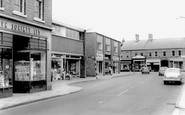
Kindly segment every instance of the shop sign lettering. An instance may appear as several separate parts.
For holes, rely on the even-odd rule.
[[[8,21],[0,20],[0,28],[11,30],[18,32],[29,34],[37,35],[41,35],[41,33],[39,29],[30,27],[31,26],[27,26],[22,24],[12,23]]]

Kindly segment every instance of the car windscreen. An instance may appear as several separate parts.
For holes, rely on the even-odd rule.
[[[166,69],[165,73],[180,73],[180,70],[178,69]]]

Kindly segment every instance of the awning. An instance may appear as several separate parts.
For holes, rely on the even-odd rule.
[[[140,55],[138,55],[134,57],[131,58],[134,59],[145,59],[145,57]]]
[[[160,63],[160,59],[146,59],[146,63]]]
[[[181,57],[177,57],[175,58],[171,58],[168,60],[173,61],[183,61],[183,58]]]

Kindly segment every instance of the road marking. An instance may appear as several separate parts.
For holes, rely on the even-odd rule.
[[[115,96],[120,96],[126,92],[128,91],[128,89],[122,92]]]
[[[105,101],[100,101],[99,104],[101,104]]]

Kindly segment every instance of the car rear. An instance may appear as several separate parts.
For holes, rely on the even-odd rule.
[[[180,85],[182,82],[182,78],[181,73],[179,68],[169,68],[165,70],[163,79],[164,83],[165,84],[170,83],[174,83],[178,82]]]

